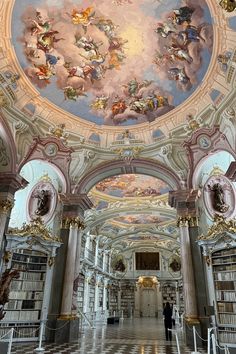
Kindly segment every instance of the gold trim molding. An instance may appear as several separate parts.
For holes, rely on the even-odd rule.
[[[193,316],[185,316],[185,321],[186,321],[188,325],[196,325],[200,324],[200,322],[198,318],[199,317]]]
[[[16,228],[9,229],[8,234],[13,235],[24,237],[29,236],[37,236],[47,241],[54,241],[61,242],[60,238],[54,235],[52,235],[43,223],[41,217],[37,217],[30,222],[30,224],[23,224],[22,229]]]
[[[225,220],[227,219],[223,216],[218,214],[216,214],[214,218],[214,222],[212,226],[208,229],[208,231],[206,235],[203,234],[198,237],[198,240],[210,240],[214,239],[217,235],[227,232],[236,234],[236,221],[231,219],[229,220]]]
[[[62,320],[67,321],[76,320],[77,318],[77,316],[73,314],[61,314],[58,319],[58,320]]]
[[[14,205],[14,201],[6,200],[1,200],[0,203],[0,213],[8,213],[12,209]]]

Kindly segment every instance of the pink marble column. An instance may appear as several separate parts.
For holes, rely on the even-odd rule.
[[[198,319],[198,315],[196,297],[196,291],[195,284],[193,267],[191,249],[190,239],[189,232],[189,217],[179,217],[178,224],[180,232],[181,254],[182,265],[183,285],[184,295],[185,315],[186,321],[192,324],[199,323]]]
[[[79,278],[81,267],[80,263],[81,251],[81,241],[83,234],[84,225],[82,223],[78,224],[77,240],[76,249],[75,268],[73,286],[72,306],[72,313],[75,315],[77,315],[78,311],[77,312],[78,305],[78,301],[77,296],[78,298],[78,292]]]
[[[72,313],[73,288],[75,279],[76,259],[77,248],[78,236],[78,228],[80,224],[80,220],[76,218],[72,218],[68,220],[70,227],[68,243],[66,263],[64,276],[62,300],[61,311],[60,319],[71,319],[76,316]]]

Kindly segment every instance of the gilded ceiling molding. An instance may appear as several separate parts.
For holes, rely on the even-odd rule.
[[[10,103],[6,95],[3,91],[4,90],[0,90],[0,108],[4,108],[9,107]]]
[[[0,200],[0,213],[4,214],[8,214],[14,206],[14,201],[11,201],[7,199],[8,200]]]
[[[216,214],[214,218],[214,222],[213,224],[208,230],[207,234],[203,234],[198,237],[198,240],[204,241],[207,240],[213,240],[218,237],[218,236],[227,232],[228,233],[236,234],[236,220],[230,219],[231,220],[226,220],[226,218],[222,215]]]
[[[51,233],[46,227],[43,223],[41,217],[37,217],[28,224],[23,224],[22,228],[13,228],[9,229],[8,234],[8,235],[25,237],[30,236],[36,237],[36,236],[44,240],[49,241],[55,241],[59,242],[61,241],[59,237],[55,235],[51,234]]]

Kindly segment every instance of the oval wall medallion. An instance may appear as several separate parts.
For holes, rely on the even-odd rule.
[[[212,176],[206,181],[203,192],[203,197],[205,206],[210,216],[212,217],[216,214],[224,215],[225,218],[233,217],[235,213],[235,189],[233,185],[226,177],[222,175]]]
[[[28,204],[27,211],[27,217],[29,221],[37,217],[41,217],[44,223],[48,223],[53,216],[57,203],[57,192],[53,185],[49,182],[40,181],[33,187],[29,194],[28,201],[27,206]]]

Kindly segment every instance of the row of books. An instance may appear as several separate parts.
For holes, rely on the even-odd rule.
[[[229,312],[236,313],[236,303],[230,302],[219,302],[217,303],[218,311],[219,312]]]
[[[216,290],[232,290],[232,291],[236,290],[236,280],[235,282],[233,281],[220,281],[216,280],[215,283]]]
[[[42,305],[42,299],[41,301],[27,300],[14,300],[16,301],[11,300],[5,305],[5,309],[8,310],[19,310],[28,308],[29,309],[41,309]],[[31,303],[26,303],[29,302]]]
[[[218,258],[213,258],[212,261],[213,266],[222,264],[231,263],[235,263],[236,261],[236,254],[234,255]]]
[[[236,314],[224,314],[220,313],[219,316],[219,322],[222,324],[231,324],[236,325]]]
[[[219,331],[219,341],[222,343],[230,343],[235,344],[236,342],[236,332],[230,331]]]
[[[6,314],[4,318],[5,321],[13,321],[11,320],[19,321],[17,320],[24,321],[24,320],[31,321],[35,321],[40,319],[41,311],[39,310],[35,311],[31,311],[25,310],[26,311],[21,310],[19,311],[6,311]]]
[[[236,248],[231,248],[229,249],[225,249],[215,252],[212,254],[212,258],[218,257],[221,256],[225,256],[232,255],[236,254]]]
[[[38,273],[30,272],[20,272],[20,276],[18,280],[29,280],[34,281],[41,280],[45,280],[46,274],[45,272],[36,272]]]
[[[31,299],[38,300],[42,300],[43,298],[43,292],[31,291],[11,291],[9,297],[12,300],[33,300]]]
[[[224,273],[214,273],[214,280],[224,281],[228,281],[232,280],[232,281],[236,280],[236,272],[226,272]]]
[[[44,281],[28,281],[24,280],[26,281],[13,281],[11,285],[11,290],[15,290],[37,291],[42,291],[44,287]]]
[[[213,272],[228,271],[236,272],[236,263],[232,264],[222,265],[215,265],[213,268]]]
[[[222,300],[227,301],[235,301],[236,303],[236,292],[232,291],[231,293],[231,291],[227,291],[223,292],[224,291],[216,291],[216,300],[218,301]]]

